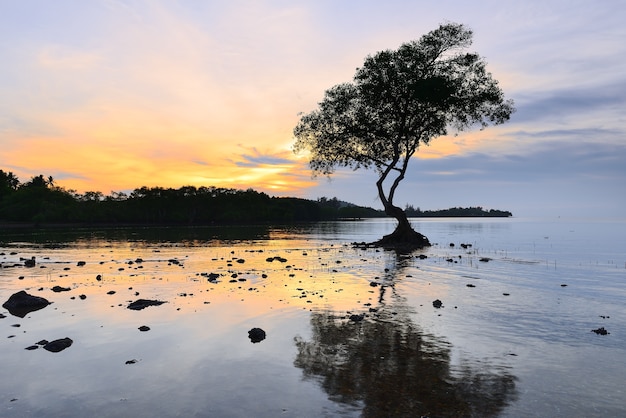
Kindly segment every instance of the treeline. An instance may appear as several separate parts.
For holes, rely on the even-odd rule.
[[[129,193],[114,192],[106,196],[100,192],[89,191],[81,194],[56,185],[53,177],[36,176],[23,183],[12,173],[0,170],[0,222],[7,223],[51,224],[56,223],[107,224],[192,225],[307,222],[325,220],[369,218],[386,216],[383,211],[359,206],[333,198],[321,197],[317,201],[288,197],[273,197],[253,189],[239,190],[228,188],[184,186],[179,188],[147,187],[138,188]],[[409,217],[477,217],[481,216],[502,217],[513,216],[509,211],[490,210],[485,212],[481,207],[467,208],[456,208],[434,211],[422,211],[407,205],[405,210]]]
[[[100,192],[86,192],[82,194],[56,185],[52,177],[36,176],[22,184],[13,173],[0,170],[0,222],[32,223],[36,224],[53,223],[116,224],[181,224],[192,225],[265,223],[270,222],[305,222],[336,219],[344,217],[358,218],[375,216],[379,211],[352,205],[335,204],[336,200],[323,198],[317,201],[286,197],[271,197],[264,193],[251,190],[239,190],[227,188],[185,186],[177,189],[158,187],[141,187],[129,193],[113,192],[107,197]]]
[[[408,217],[511,217],[512,213],[508,211],[496,210],[495,209],[485,210],[481,206],[464,208],[457,207],[441,210],[429,210],[423,211],[410,205],[406,205],[405,211]]]

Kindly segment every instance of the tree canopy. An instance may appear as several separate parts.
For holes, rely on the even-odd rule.
[[[294,131],[295,139],[294,152],[309,151],[309,164],[314,174],[331,175],[340,167],[355,169],[375,169],[379,174],[377,185],[378,194],[387,214],[399,220],[397,230],[380,243],[414,243],[418,246],[429,245],[428,240],[412,229],[403,210],[393,204],[396,189],[404,178],[411,158],[422,144],[427,144],[434,138],[478,126],[482,128],[507,121],[514,110],[513,102],[505,99],[498,83],[486,69],[486,61],[476,53],[464,51],[472,44],[472,30],[461,24],[452,23],[443,25],[414,41],[402,44],[397,50],[384,50],[365,58],[363,66],[358,68],[352,82],[341,83],[327,90],[317,109],[302,116]],[[391,185],[385,186],[385,181],[390,181]]]

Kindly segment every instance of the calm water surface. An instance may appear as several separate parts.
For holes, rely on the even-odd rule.
[[[539,219],[415,219],[412,224],[436,245],[410,254],[354,248],[349,243],[373,241],[394,228],[392,221],[376,219],[350,222],[334,222],[295,227],[23,231],[0,230],[0,303],[21,289],[54,303],[22,318],[0,308],[0,417],[156,416],[207,417],[427,416],[458,417],[611,417],[626,416],[626,221]],[[50,341],[68,336],[74,344],[59,353],[24,349],[44,339]],[[167,302],[136,311],[126,307],[140,298]],[[255,326],[264,329],[267,339],[253,344],[247,334]],[[26,268],[22,260],[36,256],[36,267]],[[67,287],[69,291],[53,292],[53,286]],[[603,327],[608,335],[591,332]],[[437,298],[443,307],[432,306]],[[207,280],[211,272],[218,280]]]

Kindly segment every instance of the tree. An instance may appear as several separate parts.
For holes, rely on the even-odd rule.
[[[394,204],[395,191],[404,178],[411,158],[421,144],[427,144],[434,138],[448,134],[449,130],[462,131],[475,126],[485,127],[507,121],[514,110],[513,102],[505,99],[498,83],[486,69],[486,61],[476,53],[464,52],[472,43],[472,32],[464,24],[446,24],[414,41],[403,44],[396,50],[386,50],[367,57],[362,67],[357,69],[353,82],[339,84],[327,90],[317,109],[302,116],[294,131],[295,139],[294,152],[309,150],[309,164],[314,174],[332,175],[337,167],[346,167],[354,170],[375,168],[379,175],[376,186],[386,214],[397,219],[398,224],[394,232],[375,243],[384,246],[400,246],[422,247],[430,245],[427,238],[413,230],[404,211]]]

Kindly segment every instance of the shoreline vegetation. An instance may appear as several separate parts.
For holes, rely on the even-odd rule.
[[[274,197],[252,189],[242,190],[226,188],[185,186],[179,188],[143,187],[134,190],[128,194],[121,192],[112,192],[108,197],[99,192],[86,192],[82,194],[55,185],[51,177],[37,176],[25,183],[20,183],[14,175],[0,170],[0,226],[13,226],[96,225],[100,226],[139,225],[240,225],[260,223],[285,223],[381,217],[387,217],[384,211],[356,205],[333,198],[321,197],[317,201],[291,197]],[[511,212],[499,210],[485,210],[481,207],[457,208],[423,211],[407,204],[406,210],[408,217],[511,217]]]

